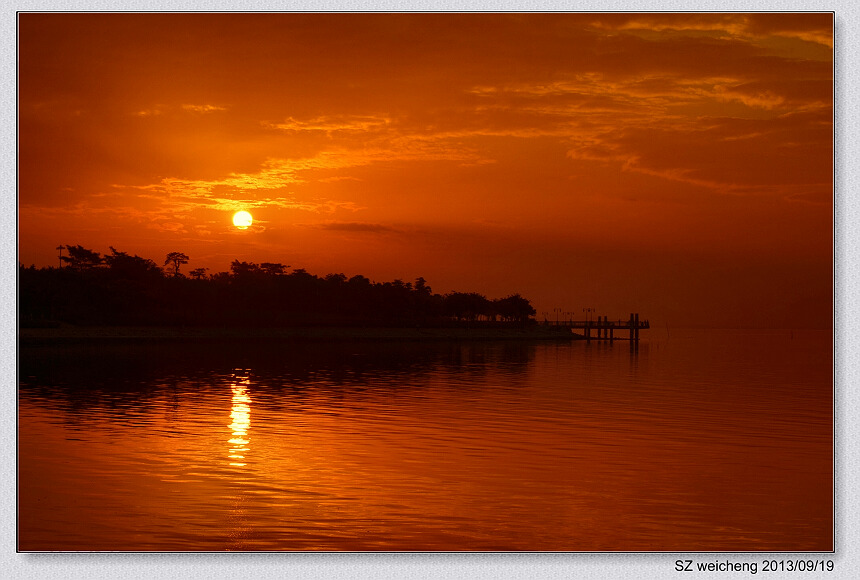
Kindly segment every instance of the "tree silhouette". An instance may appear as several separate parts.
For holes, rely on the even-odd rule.
[[[165,265],[172,263],[174,268],[174,277],[179,277],[180,275],[179,269],[182,264],[188,264],[189,258],[186,254],[179,252],[172,252],[167,255],[164,264]]]
[[[65,247],[70,256],[60,256],[61,260],[69,264],[72,269],[79,271],[89,270],[101,265],[103,261],[99,253],[82,247],[80,244],[75,246],[67,245]]]
[[[231,264],[231,271],[234,277],[238,279],[247,279],[262,274],[263,272],[259,265],[253,262],[247,262],[235,260]]]
[[[417,293],[422,296],[428,296],[432,295],[432,290],[428,284],[427,286],[426,280],[422,277],[420,277],[415,280],[414,288]]]
[[[498,312],[505,320],[523,322],[536,313],[535,309],[531,306],[530,301],[517,294],[513,294],[505,298],[493,301]]]
[[[274,263],[264,262],[260,264],[260,269],[264,271],[267,274],[273,276],[279,276],[285,274],[286,269],[290,267],[290,266],[279,263]]]
[[[162,274],[156,263],[151,260],[135,255],[132,256],[125,252],[118,251],[111,246],[111,254],[104,256],[103,261],[108,267],[110,272],[116,277],[137,280],[149,277],[156,277]]]
[[[443,306],[445,314],[452,316],[459,320],[475,321],[479,316],[491,317],[493,313],[492,304],[487,298],[478,293],[451,292],[443,297]]]
[[[444,295],[434,294],[426,280],[420,277],[411,282],[398,279],[388,282],[375,282],[362,275],[347,276],[341,272],[318,276],[299,268],[287,272],[288,266],[272,262],[257,263],[234,260],[227,272],[207,273],[207,268],[196,268],[184,275],[180,273],[181,265],[189,263],[189,256],[180,252],[167,253],[164,269],[151,260],[112,248],[104,256],[78,245],[62,246],[62,268],[27,268],[22,264],[19,270],[19,308],[22,324],[49,325],[64,323],[91,325],[219,326],[224,325],[267,327],[317,325],[324,326],[392,326],[396,327],[507,326],[527,324],[535,312],[528,300],[516,294],[492,301],[475,292],[454,292]]]

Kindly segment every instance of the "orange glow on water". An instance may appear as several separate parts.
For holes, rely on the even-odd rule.
[[[294,356],[274,346],[270,362],[225,376],[223,364],[236,345],[193,358],[204,369],[207,360],[216,368],[200,381],[138,379],[140,389],[116,389],[97,366],[68,374],[58,367],[43,375],[69,379],[52,385],[34,382],[21,390],[19,462],[19,548],[26,550],[303,550],[433,550],[816,551],[832,549],[832,373],[829,335],[678,332],[673,328],[671,341],[644,342],[638,352],[603,344],[358,344],[293,346]],[[138,359],[146,362],[175,348],[169,344]],[[112,349],[101,349],[90,360],[101,362]],[[188,360],[163,375],[174,378]],[[69,404],[84,395],[87,405]]]
[[[228,426],[233,436],[227,441],[231,444],[228,457],[237,461],[230,462],[231,466],[243,467],[247,464],[239,461],[246,459],[250,442],[248,435],[251,423],[250,417],[251,411],[251,396],[246,392],[251,380],[247,377],[236,377],[236,383],[231,387],[232,393],[232,405],[230,414],[231,422]]]

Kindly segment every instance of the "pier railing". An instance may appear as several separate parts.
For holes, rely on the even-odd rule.
[[[632,313],[629,319],[608,320],[608,317],[599,316],[595,319],[579,320],[560,320],[552,321],[546,320],[541,324],[552,326],[566,327],[572,329],[582,330],[584,338],[588,340],[624,340],[639,341],[639,331],[651,328],[648,320],[640,321],[638,313]],[[628,337],[615,336],[616,330],[627,331]],[[592,336],[592,331],[596,331],[596,336]]]

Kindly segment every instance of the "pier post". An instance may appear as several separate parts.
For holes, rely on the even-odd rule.
[[[632,343],[634,340],[634,314],[632,313],[630,314],[629,323],[629,339]]]
[[[638,342],[639,340],[639,315],[637,312],[635,315],[635,341]]]

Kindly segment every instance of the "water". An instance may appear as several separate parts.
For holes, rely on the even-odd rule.
[[[634,353],[627,343],[484,342],[207,344],[113,345],[21,348],[18,435],[18,543],[21,550],[310,550],[815,551],[832,549],[832,349],[830,333],[775,331],[672,331],[671,338],[654,330]]]

